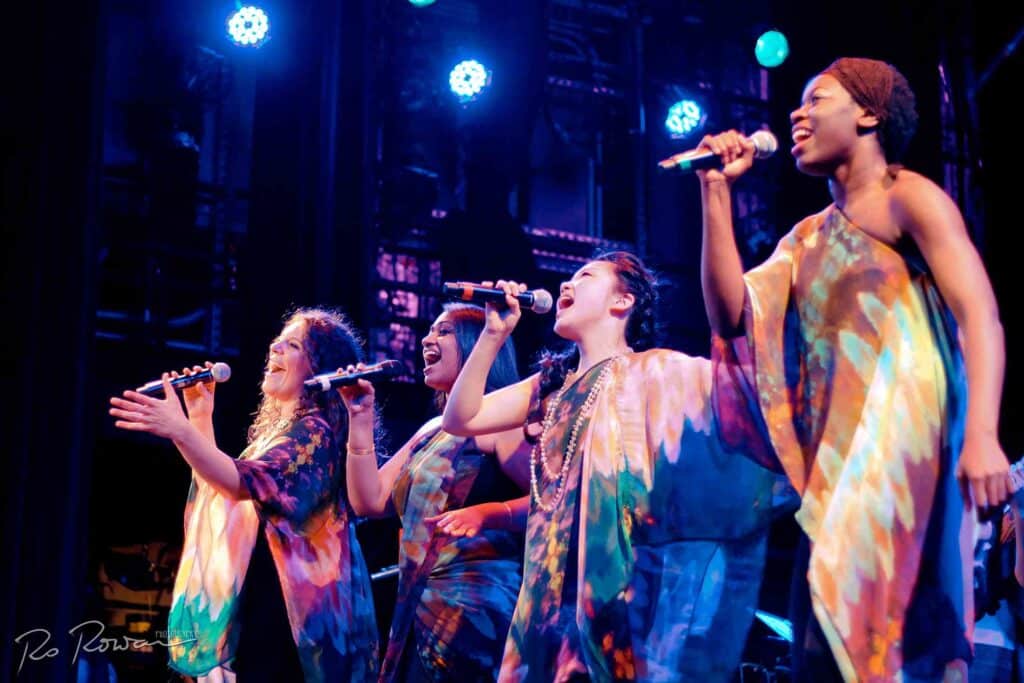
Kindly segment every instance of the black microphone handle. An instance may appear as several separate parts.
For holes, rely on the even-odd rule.
[[[456,282],[458,283],[443,283],[443,294],[448,297],[469,302],[474,301],[483,303],[489,301],[499,303],[505,301],[505,293],[502,289],[481,287],[471,283]],[[523,308],[532,308],[535,302],[535,297],[533,291],[527,291],[514,296]]]
[[[313,391],[325,391],[342,386],[354,384],[363,379],[370,381],[381,379],[389,379],[402,373],[402,364],[394,360],[385,360],[378,363],[350,373],[331,373],[318,375],[304,382],[305,389]]]
[[[192,375],[175,377],[171,379],[170,383],[172,388],[176,390],[190,387],[196,384],[217,381],[214,376],[211,367]],[[135,390],[139,393],[150,396],[154,396],[163,394],[163,386],[161,380],[155,380],[144,385]]]

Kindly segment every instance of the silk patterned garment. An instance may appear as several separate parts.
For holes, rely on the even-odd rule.
[[[473,537],[456,537],[436,533],[422,520],[465,506],[471,491],[478,502],[502,500],[520,495],[504,486],[481,491],[484,469],[501,469],[495,455],[481,452],[472,438],[456,437],[440,430],[425,434],[412,446],[410,458],[397,479],[392,499],[402,521],[399,585],[394,616],[380,680],[394,681],[400,674],[403,657],[418,657],[418,669],[437,681],[493,681],[497,676],[501,655],[522,577],[522,535],[499,529],[485,529]]]
[[[965,515],[955,476],[965,417],[966,385],[955,323],[923,261],[910,243],[900,251],[870,236],[832,207],[798,224],[780,243],[773,257],[746,275],[746,340],[751,355],[743,359],[733,345],[716,339],[715,356],[739,384],[744,376],[751,420],[732,423],[739,435],[766,425],[778,456],[773,465],[783,470],[803,499],[796,518],[812,543],[808,575],[813,609],[846,681],[938,680],[959,675],[949,661],[970,658],[970,601],[971,515]]]
[[[732,450],[720,437],[714,408],[730,410],[746,397],[729,384],[733,379],[726,373],[712,401],[712,366],[708,360],[659,349],[607,361],[614,364],[579,433],[579,450],[569,468],[565,498],[551,513],[532,505],[527,532],[524,578],[502,664],[502,681],[569,681],[577,672],[597,681],[729,681],[734,675],[756,603],[764,561],[766,528],[772,514],[772,492],[775,476]],[[557,471],[574,422],[603,366],[599,363],[564,392],[545,446]],[[754,431],[742,448],[768,449],[763,432]],[[545,500],[552,500],[554,485],[542,484]]]
[[[222,666],[230,667],[239,635],[236,625],[238,602],[261,520],[265,522],[267,540],[281,586],[290,626],[306,681],[373,681],[377,674],[377,634],[368,574],[344,498],[344,465],[329,425],[315,413],[300,418],[272,440],[252,443],[235,463],[243,486],[252,498],[238,501],[227,499],[197,477],[193,479],[185,512],[185,542],[175,583],[168,628],[171,641],[184,641],[170,648],[171,666],[182,673],[198,677]]]

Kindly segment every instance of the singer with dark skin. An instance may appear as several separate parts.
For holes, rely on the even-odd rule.
[[[322,309],[300,309],[289,317],[280,335],[270,344],[258,413],[249,431],[249,445],[236,460],[217,447],[212,423],[215,383],[197,384],[183,391],[185,409],[169,383],[175,373],[163,375],[165,398],[155,398],[131,391],[110,399],[117,428],[150,433],[171,440],[192,469],[193,479],[185,512],[185,540],[174,588],[168,628],[171,637],[170,666],[181,673],[208,681],[368,681],[377,677],[377,635],[370,583],[346,497],[344,463],[338,446],[347,438],[347,414],[336,391],[306,392],[302,383],[316,373],[361,360],[362,352],[353,331],[340,313]],[[202,369],[183,370],[186,375]]]
[[[734,391],[714,378],[710,361],[654,347],[656,280],[639,258],[626,252],[608,252],[586,263],[560,288],[554,332],[570,343],[565,353],[546,353],[539,374],[490,393],[485,381],[497,355],[520,318],[520,283],[497,281],[508,295],[504,306],[487,303],[487,322],[453,387],[442,418],[444,431],[468,436],[497,432],[532,423],[538,436],[530,457],[531,507],[527,524],[523,582],[506,644],[500,681],[730,681],[735,673],[757,599],[770,514],[772,474],[745,457],[726,455],[735,448],[757,447],[752,441],[730,444],[719,439],[720,420],[728,418]]]
[[[373,446],[375,393],[372,383],[364,380],[339,389],[349,411],[347,482],[350,500],[357,514],[376,517],[398,515],[402,521],[397,599],[380,681],[495,681],[522,577],[523,534],[528,506],[528,451],[520,428],[466,438],[442,430],[440,415],[424,424],[413,437],[378,468]],[[425,384],[436,392],[437,407],[441,409],[484,323],[484,310],[476,306],[448,303],[422,340]],[[507,339],[487,377],[487,388],[495,390],[518,381],[512,342]]]
[[[827,179],[834,203],[796,224],[765,263],[744,274],[733,232],[731,187],[752,165],[753,145],[736,131],[706,136],[700,145],[721,157],[722,168],[700,172],[703,219],[702,284],[718,356],[746,381],[752,409],[749,425],[769,430],[776,456],[764,463],[786,473],[803,500],[796,519],[805,532],[794,578],[795,663],[799,680],[942,680],[964,675],[972,629],[971,564],[975,508],[1001,504],[1007,497],[1007,460],[996,438],[1004,364],[1003,334],[991,284],[954,201],[932,181],[897,164],[915,128],[914,96],[904,77],[891,65],[875,60],[843,57],[807,82],[799,107],[791,113],[793,153],[798,171]]]

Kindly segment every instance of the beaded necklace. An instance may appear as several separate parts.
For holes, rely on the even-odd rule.
[[[531,491],[534,500],[540,509],[549,513],[556,509],[565,496],[569,469],[576,450],[576,442],[583,423],[590,414],[598,396],[610,377],[615,365],[622,356],[615,356],[605,364],[597,380],[591,388],[582,406],[578,412],[572,428],[560,470],[556,473],[551,468],[545,446],[548,434],[555,422],[556,409],[564,393],[570,385],[571,375],[567,375],[564,384],[549,403],[545,416],[540,437],[531,450],[530,457]],[[551,502],[545,502],[541,495],[538,482],[537,467],[538,459],[549,481],[555,485],[555,493]]]

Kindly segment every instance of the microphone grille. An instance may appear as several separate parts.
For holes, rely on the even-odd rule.
[[[401,362],[393,359],[386,359],[376,364],[377,368],[387,377],[395,377],[404,373],[404,368]]]
[[[532,290],[534,301],[531,310],[536,313],[541,314],[545,314],[549,312],[553,305],[553,299],[551,294],[547,291],[543,289]]]
[[[222,362],[217,362],[210,369],[211,375],[215,382],[223,382],[228,380],[231,375],[231,370],[229,365]]]
[[[770,131],[764,130],[758,130],[752,134],[749,138],[755,147],[755,158],[760,159],[764,159],[773,155],[778,150],[778,140]]]

